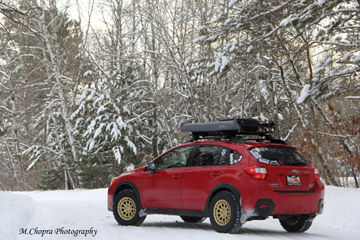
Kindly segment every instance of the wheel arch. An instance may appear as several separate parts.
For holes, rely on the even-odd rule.
[[[138,200],[141,206],[140,195],[140,193],[137,187],[133,182],[129,181],[124,181],[120,183],[119,183],[114,192],[113,199],[115,199],[115,197],[119,192],[123,190],[128,189],[132,190],[135,193]]]
[[[241,195],[237,188],[231,184],[227,183],[220,183],[213,188],[208,197],[206,203],[206,205],[205,210],[208,214],[209,212],[210,203],[213,197],[219,192],[223,191],[227,191],[233,193],[238,200],[240,201],[241,199]],[[241,203],[240,204],[241,206]]]

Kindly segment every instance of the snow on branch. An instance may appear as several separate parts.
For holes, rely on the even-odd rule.
[[[297,103],[300,104],[302,104],[310,94],[310,84],[305,84],[302,90],[298,99],[297,98]]]
[[[328,133],[320,132],[316,132],[319,134],[333,137],[346,138],[353,136],[348,134],[346,135],[336,134]]]
[[[237,0],[231,0],[228,5],[229,8],[231,8],[239,1]]]
[[[360,96],[349,96],[345,97],[345,99],[354,100],[360,100]]]
[[[8,112],[12,114],[14,114],[14,112],[5,106],[1,105],[0,108],[1,108]]]
[[[221,55],[220,53],[220,57],[219,55],[214,63],[211,64],[214,66],[214,72],[212,74],[215,72],[223,73],[227,68],[229,64],[229,60],[227,56],[226,56],[222,53]]]
[[[291,135],[295,129],[297,125],[297,122],[296,122],[288,133],[285,138],[282,138],[283,141],[286,141]]]
[[[28,171],[32,169],[32,168],[37,162],[41,157],[42,155],[42,147],[38,145],[35,145],[30,147],[21,153],[21,155],[25,155],[29,154],[30,156],[30,160],[32,160],[32,161],[28,167],[27,167],[26,171]]]
[[[290,0],[286,2],[278,6],[277,6],[270,10],[265,12],[260,13],[250,18],[248,21],[252,21],[262,17],[266,16],[270,14],[272,14],[283,9],[293,2],[295,2],[295,0]]]
[[[23,11],[11,6],[5,5],[4,3],[0,3],[0,12],[14,12],[18,13],[22,15],[26,15],[27,12]]]
[[[360,13],[360,9],[356,8],[344,8],[342,9],[338,9],[333,11],[333,13],[355,13],[359,14]]]

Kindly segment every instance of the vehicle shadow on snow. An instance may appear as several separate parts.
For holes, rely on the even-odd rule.
[[[272,230],[257,228],[252,228],[242,227],[241,231],[238,233],[236,234],[256,235],[260,235],[273,236],[277,235],[278,236],[280,235],[288,237],[291,239],[299,239],[299,238],[303,239],[307,238],[312,239],[316,237],[316,239],[321,238],[328,239],[328,236],[324,236],[320,234],[306,232],[304,233],[291,233],[281,230]]]
[[[212,228],[210,224],[206,223],[185,223],[181,221],[177,221],[173,222],[152,222],[146,223],[145,221],[142,225],[141,223],[141,227],[164,227],[178,229],[195,229],[212,230]]]
[[[246,235],[254,235],[275,236],[283,235],[281,236],[297,239],[301,236],[301,239],[306,239],[304,238],[313,239],[314,237],[328,239],[327,236],[322,236],[321,234],[311,233],[305,232],[307,233],[289,233],[285,231],[281,230],[271,230],[258,228],[254,228],[242,227],[240,232],[235,234]],[[185,223],[181,221],[174,222],[153,222],[145,223],[141,224],[141,227],[160,227],[171,228],[176,229],[209,230],[216,232],[212,227],[210,223]]]

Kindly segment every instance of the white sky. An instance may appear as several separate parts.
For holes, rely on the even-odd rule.
[[[67,7],[70,9],[68,11],[71,18],[76,20],[79,21],[79,14],[81,17],[81,22],[82,28],[86,28],[87,24],[88,24],[89,16],[91,13],[91,24],[93,28],[101,28],[103,25],[103,19],[100,7],[101,0],[61,0],[57,2],[60,9]],[[92,4],[93,6],[93,11],[90,13],[90,10]]]

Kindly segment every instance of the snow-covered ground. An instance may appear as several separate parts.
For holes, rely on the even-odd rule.
[[[106,199],[107,189],[62,191],[0,192],[0,239],[12,240],[17,239],[100,239],[104,240],[111,239],[173,240],[188,239],[226,240],[237,239],[267,239],[271,240],[288,239],[309,239],[314,240],[319,239],[326,240],[330,239],[343,240],[359,239],[360,233],[360,206],[359,202],[360,196],[360,189],[330,187],[326,187],[325,208],[324,213],[316,218],[310,230],[302,234],[291,234],[284,231],[276,219],[270,218],[264,221],[252,221],[245,224],[241,233],[237,234],[221,234],[213,231],[208,220],[200,224],[185,224],[178,216],[154,215],[149,215],[143,224],[138,227],[128,226],[119,226],[113,218],[112,213],[107,210]],[[79,232],[75,230],[84,230]]]

